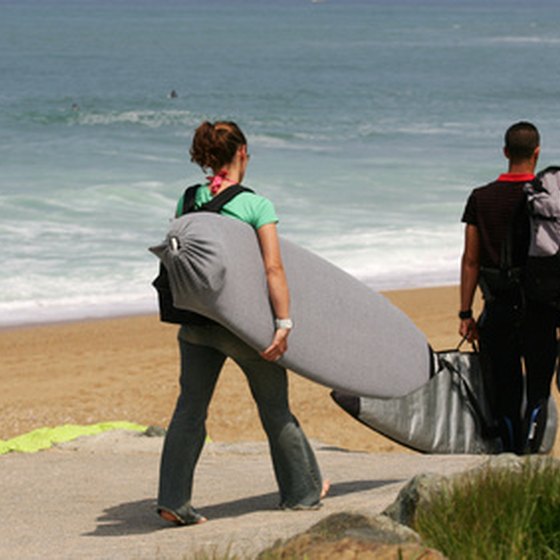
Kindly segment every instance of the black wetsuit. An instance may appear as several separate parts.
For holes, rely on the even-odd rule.
[[[484,297],[484,309],[478,324],[481,352],[489,367],[489,391],[492,409],[499,424],[504,450],[517,452],[536,451],[540,445],[546,422],[546,410],[557,353],[556,333],[557,313],[553,307],[526,301],[522,289],[521,277],[527,256],[529,239],[529,225],[523,188],[529,178],[503,174],[498,180],[473,190],[467,202],[462,221],[477,227],[480,240],[480,283]],[[524,393],[523,359],[526,367],[527,401],[526,412],[522,420],[522,406]],[[531,430],[531,421],[538,419],[538,425]]]

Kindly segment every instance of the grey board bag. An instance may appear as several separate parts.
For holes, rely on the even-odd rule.
[[[560,309],[560,167],[548,167],[537,174],[537,179],[525,185],[531,234],[529,252],[525,270],[524,287],[526,296],[530,299],[553,306]]]
[[[402,397],[386,399],[356,397],[335,391],[330,394],[337,404],[365,425],[401,444],[421,452],[437,454],[500,454],[502,447],[494,426],[485,390],[483,373],[478,352],[460,351],[461,344],[456,349],[434,353],[434,372],[429,381],[418,389]],[[553,398],[549,400],[549,417],[540,452],[547,452],[553,447],[556,431],[556,410]]]

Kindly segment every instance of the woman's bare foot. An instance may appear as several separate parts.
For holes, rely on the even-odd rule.
[[[326,497],[330,489],[331,484],[330,481],[331,480],[324,480],[323,483],[322,490],[320,495],[320,499],[322,499]]]

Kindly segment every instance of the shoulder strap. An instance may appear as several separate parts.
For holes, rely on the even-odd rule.
[[[200,208],[192,211],[203,211],[219,213],[224,206],[235,197],[243,192],[255,193],[251,190],[238,184],[237,185],[233,185],[227,188],[214,197],[208,202],[200,207]]]
[[[185,191],[183,197],[183,203],[180,215],[182,215],[194,211],[196,190],[197,191],[199,184],[188,187]]]
[[[501,246],[500,257],[500,270],[504,272],[508,271],[512,268],[513,258],[513,230],[514,224],[512,223],[509,227],[507,235],[504,241]]]
[[[181,215],[183,215],[191,212],[204,211],[219,213],[224,206],[235,197],[243,192],[247,192],[254,193],[254,191],[241,185],[237,184],[227,188],[199,208],[195,208],[195,202],[196,192],[200,185],[191,186],[186,189],[183,196],[183,201]]]
[[[524,202],[520,204],[513,214],[512,216],[511,223],[509,224],[506,236],[502,244],[500,254],[500,270],[507,273],[514,269],[513,260],[515,245],[518,238],[516,234],[519,230],[520,225],[522,220],[528,219],[528,212],[529,214],[527,193],[525,190],[524,195]]]

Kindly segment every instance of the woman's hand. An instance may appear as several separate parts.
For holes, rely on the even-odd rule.
[[[288,336],[290,332],[290,329],[276,329],[272,342],[269,347],[264,350],[260,355],[266,360],[271,361],[276,361],[280,359],[287,350],[288,346],[287,341]]]
[[[275,315],[277,319],[275,332],[270,346],[260,353],[261,357],[269,361],[275,361],[281,358],[287,349],[287,339],[291,329],[282,327],[291,327],[290,312],[290,299],[288,286],[281,256],[280,246],[275,223],[270,223],[259,228],[257,232],[264,264],[270,298]],[[277,322],[288,321],[284,325]]]

